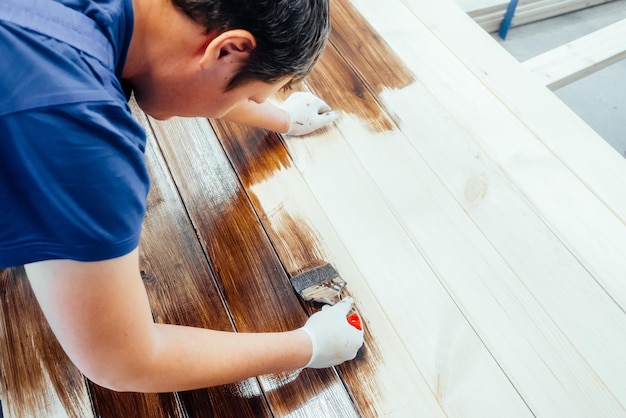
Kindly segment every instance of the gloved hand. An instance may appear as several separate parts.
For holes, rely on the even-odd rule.
[[[295,92],[288,97],[279,107],[287,112],[290,117],[290,128],[286,135],[292,135],[297,136],[307,134],[332,122],[340,115],[335,111],[331,111],[330,107],[322,100],[310,92]]]
[[[353,305],[353,300],[350,296],[333,306],[325,306],[321,311],[316,313],[309,318],[302,329],[307,332],[312,342],[313,350],[312,356],[309,362],[305,367],[316,368],[327,368],[355,358],[357,353],[363,342],[364,331],[353,327],[346,318]]]

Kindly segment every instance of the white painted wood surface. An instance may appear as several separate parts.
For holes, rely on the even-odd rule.
[[[449,11],[445,0],[435,6],[423,1],[406,1],[410,8],[432,31],[446,49],[453,51],[448,60],[439,62],[443,66],[459,66],[454,78],[448,78],[442,86],[448,89],[449,94],[437,94],[447,110],[454,110],[455,116],[500,166],[505,168],[550,227],[620,305],[623,310],[626,305],[626,285],[623,279],[626,245],[624,230],[626,219],[626,165],[624,159],[560,101],[529,74],[488,35],[474,30],[464,14],[449,12],[446,17],[447,25],[443,25],[439,7]],[[432,62],[445,49],[424,47],[413,55]],[[443,81],[433,73],[440,70],[436,67],[431,70],[433,77],[426,82],[430,88]],[[462,101],[463,95],[455,97],[453,92],[465,92],[466,98]],[[469,68],[464,79],[462,67]],[[540,165],[529,165],[536,160]]]
[[[296,165],[362,274],[368,286],[372,291],[380,308],[389,319],[448,416],[526,416],[529,411],[476,334],[440,279],[429,261],[414,242],[414,238],[385,195],[391,191],[381,189],[378,178],[370,174],[359,155],[352,150],[343,129],[356,141],[380,141],[386,145],[402,138],[392,134],[378,136],[369,134],[362,121],[350,121],[347,116],[338,132],[328,133],[316,141],[304,140],[289,141],[288,146]],[[401,178],[395,177],[394,190],[401,194],[410,189],[407,197],[420,196],[415,178],[399,187]],[[380,156],[387,164],[393,147],[383,146],[385,154]],[[366,319],[370,313],[370,305],[359,305]],[[387,168],[390,172],[395,164],[404,165],[406,158],[392,162]],[[500,399],[496,409],[492,402],[493,398]],[[348,283],[352,283],[354,278],[347,276]],[[428,213],[423,212],[424,219],[428,219]],[[410,396],[405,388],[405,396]]]
[[[524,67],[536,75],[542,83],[552,90],[560,88],[626,58],[626,18],[615,23],[551,50],[543,53],[523,62]]]
[[[352,1],[415,75],[417,82],[400,90],[384,92],[375,98],[395,125],[391,131],[372,132],[367,121],[346,113],[329,131],[286,141],[295,169],[285,170],[253,188],[258,201],[278,227],[285,214],[307,224],[318,236],[328,258],[346,278],[360,310],[378,333],[389,325],[396,343],[382,348],[385,359],[397,349],[406,354],[447,416],[625,416],[626,394],[626,256],[626,162],[449,0]],[[416,387],[392,386],[409,399],[425,389],[419,380]]]

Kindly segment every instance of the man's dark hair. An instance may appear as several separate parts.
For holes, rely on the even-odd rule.
[[[322,53],[330,31],[329,0],[173,0],[174,4],[195,21],[205,27],[208,33],[215,31],[219,33],[234,29],[243,29],[248,31],[256,38],[256,47],[251,53],[250,57],[239,72],[230,82],[228,90],[251,80],[257,80],[272,83],[289,76],[295,81],[302,79],[310,72]]]

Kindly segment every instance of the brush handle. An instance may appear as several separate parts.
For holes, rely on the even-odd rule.
[[[360,316],[355,312],[348,316],[347,319],[348,323],[358,330],[363,330]]]

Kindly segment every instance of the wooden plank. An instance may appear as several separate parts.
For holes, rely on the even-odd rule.
[[[287,272],[292,276],[313,267],[330,261],[348,282],[345,294],[352,294],[356,299],[356,305],[366,325],[365,349],[356,360],[345,363],[338,368],[344,381],[362,416],[401,416],[414,415],[434,417],[443,415],[436,400],[384,314],[378,308],[376,300],[366,286],[357,268],[337,237],[302,178],[297,171],[279,138],[274,134],[266,134],[259,130],[215,121],[215,127],[229,157],[254,205],[257,212]],[[411,396],[406,395],[410,387]]]
[[[433,223],[432,238],[433,242],[423,246],[424,252],[428,252],[428,246],[432,246],[433,249],[438,247],[437,243],[444,243],[445,247],[440,249],[439,252],[429,252],[438,256],[444,256],[437,266],[436,271],[440,272],[445,271],[454,273],[458,281],[454,294],[462,295],[466,292],[475,294],[472,288],[467,289],[459,284],[466,282],[480,284],[482,279],[481,274],[477,274],[475,280],[468,280],[467,275],[467,271],[481,273],[490,274],[493,281],[492,286],[497,286],[501,280],[500,275],[502,269],[511,283],[506,284],[511,288],[498,290],[498,293],[503,293],[509,300],[514,308],[517,307],[518,313],[514,315],[511,323],[503,327],[504,335],[513,335],[515,344],[511,341],[508,349],[513,353],[522,349],[517,346],[517,340],[522,343],[522,348],[529,347],[530,354],[526,355],[534,357],[535,361],[534,365],[539,366],[539,370],[553,382],[553,386],[562,396],[560,405],[567,409],[571,407],[572,402],[572,398],[580,394],[582,397],[574,402],[574,406],[580,408],[578,414],[582,410],[589,409],[587,410],[598,412],[596,405],[600,405],[600,412],[604,407],[614,411],[622,411],[621,406],[615,402],[610,393],[606,392],[602,386],[592,382],[590,386],[586,387],[589,381],[593,381],[595,375],[580,357],[576,350],[576,348],[566,343],[562,349],[561,345],[567,340],[554,324],[549,317],[544,314],[542,306],[538,305],[533,296],[524,288],[524,284],[519,282],[516,276],[510,272],[505,264],[499,258],[496,252],[492,257],[495,261],[493,266],[488,264],[481,266],[481,263],[476,263],[475,259],[480,260],[483,255],[479,253],[472,257],[468,255],[466,263],[470,263],[465,270],[461,267],[467,265],[455,259],[455,263],[450,263],[449,257],[449,253],[457,253],[449,247],[455,242],[454,235],[448,240],[442,239],[439,231],[445,231],[450,228],[445,226],[450,222]],[[398,172],[397,166],[402,167],[403,155],[411,155],[410,150],[403,149],[388,157],[389,153],[381,143],[396,145],[399,141],[394,137],[384,142],[384,137],[368,141],[369,136],[367,131],[359,127],[359,123],[351,123],[345,129],[344,139],[351,144],[358,144],[353,147],[360,146],[365,149],[370,148],[369,157],[370,165],[376,167],[375,160],[385,159],[386,164],[381,164],[380,170],[376,175],[372,175],[373,179],[385,178],[385,172]],[[324,184],[334,186],[336,182],[340,182],[346,177],[353,175],[360,177],[367,178],[368,175],[358,174],[358,170],[351,166],[343,171],[337,171],[334,167],[347,165],[350,160],[347,155],[339,152],[340,148],[327,149],[327,152],[323,154],[315,150],[315,145],[306,148],[304,145],[309,145],[313,139],[309,138],[305,141],[289,140],[288,144],[303,143],[302,147],[306,149],[301,152],[303,156],[303,170],[308,173],[312,170],[314,170],[312,160],[317,157],[320,162],[320,171],[331,172],[326,177],[334,180],[329,180]],[[466,199],[469,201],[464,206],[464,211],[470,211],[474,209],[474,205],[479,206],[482,204],[482,191],[486,191],[484,186],[491,186],[491,171],[495,172],[494,188],[499,191],[503,186],[505,191],[510,187],[505,180],[503,185],[499,185],[503,181],[497,179],[503,175],[497,173],[497,167],[485,167],[489,169],[482,177],[480,170],[477,175],[463,176],[460,190],[464,192],[460,199],[461,201]],[[439,105],[436,101],[431,102],[427,100],[423,106],[415,107],[409,105],[414,103],[406,100],[395,108],[389,110],[398,118],[401,125],[406,125],[409,119],[415,120],[413,126],[422,124],[434,115],[430,113],[441,112]],[[321,91],[323,97],[338,97],[342,99],[330,104],[338,108],[343,107],[346,102],[355,101],[363,101],[363,97],[367,95],[362,93],[364,89],[359,87],[348,81],[329,77],[329,73],[335,75],[339,71],[325,71],[322,78],[321,85],[334,86],[336,91],[338,86],[347,86],[355,92],[358,92],[358,97],[341,97],[341,92]],[[532,375],[537,373],[535,368],[528,369],[528,358],[521,357],[527,362],[522,362],[510,361],[509,364],[513,367],[519,369],[519,372],[530,376],[529,381],[537,383],[537,385],[528,385],[529,388],[535,390],[535,395],[542,400],[546,408],[550,409],[556,413],[561,412],[565,410],[554,406],[554,400],[552,391],[547,397],[543,386],[545,383],[540,379],[534,380],[537,378]],[[558,240],[553,237],[540,242],[547,245],[537,245],[538,242],[528,241],[530,246],[534,245],[540,249],[551,248],[555,248],[562,252],[565,250],[563,255],[558,258],[560,260],[565,260],[570,267],[583,281],[591,282],[592,289],[595,286],[594,292],[598,293],[598,288],[575,260],[571,256]],[[522,212],[519,219],[524,220],[529,217],[533,225],[538,225],[543,234],[551,235],[549,230],[547,230],[541,221],[537,219],[532,209],[526,210],[526,214]],[[537,348],[524,342],[524,338],[529,334],[520,335],[515,338],[515,334],[516,330],[520,324],[522,328],[530,328],[530,331],[524,332],[533,332],[532,336],[538,340],[539,344],[535,341],[532,343],[538,347],[538,352],[534,352]],[[481,241],[480,231],[474,233],[476,236],[474,240],[458,248],[465,253],[477,243],[483,243],[478,248],[482,249],[485,245],[489,246],[489,242]],[[435,131],[454,122],[445,118],[446,113],[442,112],[443,117],[435,118],[429,129]],[[576,385],[582,385],[577,392],[573,390],[572,393],[577,393],[577,395],[568,394],[569,387],[563,390],[561,377],[565,381],[572,381],[576,382],[572,387]],[[510,207],[515,207],[520,200],[520,195],[515,193],[502,195],[496,190],[495,196],[504,196],[503,200],[507,200],[510,196],[518,196]],[[554,272],[554,268],[549,268],[548,272],[541,273],[541,269],[537,269],[530,274],[539,273],[539,279],[551,279],[549,274]],[[428,92],[411,90],[406,92],[410,97],[418,97],[429,96]],[[419,177],[409,171],[406,175],[400,176],[396,176],[395,181],[398,182],[403,180],[406,184],[406,179]],[[455,147],[451,145],[445,149],[439,149],[439,156],[445,156],[454,152]],[[405,167],[417,167],[428,166],[425,162],[418,159],[409,164],[405,164]],[[495,320],[491,318],[499,318],[498,314],[484,315],[483,321],[486,325]],[[462,148],[463,152],[459,155],[463,156],[466,151],[468,157],[464,161],[469,161],[474,160],[475,152],[466,150]],[[386,68],[382,67],[380,62],[376,62],[374,65],[381,73],[385,74],[388,72]],[[385,191],[397,189],[393,184],[389,183],[385,186],[380,186],[381,190]],[[534,311],[530,325],[524,322],[528,322],[528,314],[524,311],[529,308]],[[418,200],[413,201],[413,203],[407,207],[413,210],[421,207]],[[456,222],[463,218],[464,212],[459,210],[455,215],[454,211],[450,212],[457,218]],[[516,231],[517,234],[526,234],[525,227],[528,224],[524,223]],[[420,234],[424,234],[423,230],[413,233],[415,241],[420,243]],[[349,32],[353,33],[357,30],[348,26],[344,24],[334,26],[345,28]],[[477,300],[475,311],[479,313],[484,309],[481,305],[481,300]],[[576,377],[579,373],[579,369],[586,370],[586,378],[581,379]],[[435,218],[430,217],[442,212],[439,210],[428,211],[429,217],[429,221]],[[425,112],[424,117],[415,117],[420,114],[423,109],[427,110],[431,108],[437,109],[432,112]],[[492,339],[497,342],[498,339],[502,339],[499,331],[493,334]],[[450,130],[452,135],[464,137],[463,131],[459,132],[454,130]],[[361,34],[360,39],[363,43],[367,43],[370,39],[359,31]],[[491,216],[502,216],[501,213],[506,213],[505,209],[491,213]],[[378,99],[379,102],[387,104],[389,99],[386,95]],[[601,292],[598,295],[605,300],[611,307],[612,301],[606,299],[606,295]],[[553,366],[557,369],[560,377],[555,379],[551,375],[554,371]],[[398,30],[398,21],[386,20],[392,23],[395,30]],[[527,251],[527,249],[518,247],[513,245],[510,251],[519,250]],[[413,132],[413,137],[418,138],[423,138],[416,132],[420,132],[416,128]],[[436,137],[432,140],[442,144],[446,142],[441,140],[441,137]],[[521,207],[528,208],[528,204],[521,198]],[[364,49],[360,43],[357,49],[359,53],[363,53]],[[483,292],[488,296],[493,289],[486,288]],[[549,367],[545,367],[543,362],[550,358]],[[448,203],[443,205],[444,209],[449,205],[452,209],[456,205]],[[508,307],[506,312],[502,312],[503,317],[512,316],[508,313]],[[505,301],[499,301],[500,306],[509,306]],[[505,234],[501,234],[502,238],[510,240],[512,239]],[[468,227],[466,219],[464,228],[472,228],[471,222]],[[365,55],[362,59],[366,61],[372,58]],[[535,326],[533,321],[537,321],[542,326]],[[358,56],[358,54],[343,54],[346,56]],[[352,197],[351,192],[344,191],[346,195]],[[579,298],[585,292],[576,292]],[[546,332],[550,337],[546,338],[541,335]],[[471,168],[480,169],[482,164],[476,167],[468,166]],[[601,345],[608,342],[605,336]],[[506,249],[506,242],[499,244]],[[366,123],[370,129],[369,120],[360,123]],[[343,117],[339,124],[340,128],[344,121]],[[571,304],[572,310],[576,309],[575,304]],[[561,357],[567,358],[566,362],[562,362]],[[592,397],[590,398],[588,392],[591,388]],[[342,199],[341,205],[346,204],[345,199]],[[492,228],[490,234],[497,230],[497,228]],[[359,154],[362,160],[366,154]],[[316,174],[311,174],[310,178],[314,179]],[[556,293],[559,293],[559,287],[555,287]],[[613,317],[617,319],[621,318],[619,314]],[[519,368],[519,364],[524,364],[524,368]],[[416,39],[413,37],[405,37],[405,39]],[[405,201],[410,200],[408,197],[403,197]],[[491,297],[486,297],[484,300],[489,301]],[[357,68],[361,68],[358,64],[353,66]],[[433,180],[425,182],[430,185]],[[355,210],[353,216],[360,212]],[[523,303],[515,300],[521,298]],[[371,144],[376,144],[381,146],[375,147]],[[454,167],[454,163],[450,163],[450,167]],[[614,350],[611,358],[615,358]],[[351,190],[356,188],[352,187],[345,190]],[[377,85],[377,79],[372,84]],[[455,266],[458,263],[462,265],[459,267]],[[455,186],[455,190],[459,190],[459,187]],[[455,272],[452,271],[457,268],[460,269]],[[551,260],[548,258],[548,267]],[[618,346],[613,345],[613,350]],[[347,13],[351,16],[355,13]],[[404,109],[404,113],[399,112]],[[435,158],[437,154],[432,154]],[[415,195],[420,196],[420,192]],[[461,232],[466,232],[462,228]],[[476,271],[476,266],[480,267]],[[565,315],[570,315],[567,311]],[[542,324],[547,321],[547,325]],[[603,401],[607,399],[607,404]],[[519,264],[515,267],[520,268]],[[369,144],[367,147],[363,144]],[[388,202],[392,201],[390,197]],[[427,202],[431,199],[425,199]],[[409,216],[404,214],[405,218]],[[332,160],[329,156],[333,156]],[[396,200],[400,200],[399,196]],[[463,237],[464,240],[468,238]]]
[[[176,402],[175,395],[170,393],[158,394],[150,394],[122,392],[114,392],[98,386],[92,385],[91,390],[94,397],[93,402],[93,406],[96,411],[98,417],[107,418],[111,418],[123,416],[144,417],[155,417],[159,418],[163,417],[182,418],[185,416]]]
[[[208,255],[237,330],[242,332],[279,331],[297,328],[305,322],[306,314],[292,289],[281,265],[221,147],[205,119],[173,119],[167,122],[151,121],[157,139],[162,149],[205,251]],[[294,414],[305,416],[359,416],[342,383],[332,369],[305,369],[281,375],[260,376],[259,380],[273,414],[279,416]]]
[[[252,417],[271,416],[257,381],[253,379],[222,387],[174,394],[142,394],[113,392],[89,383],[89,391],[84,379],[63,353],[41,313],[22,269],[2,271],[2,292],[4,301],[2,313],[3,375],[3,404],[5,416],[55,416],[82,417],[93,416],[89,393],[93,399],[93,406],[98,417],[136,416],[141,417],[184,417],[205,416],[210,411],[219,411],[220,416]],[[149,142],[147,153],[153,183],[148,202],[148,213],[144,227],[141,249],[141,267],[145,270],[146,284],[155,317],[158,321],[233,330],[232,324],[215,285],[201,248],[162,160]],[[147,128],[147,122],[142,114],[135,113]],[[168,246],[163,246],[162,236],[168,236]],[[148,137],[153,140],[148,129]]]
[[[447,414],[493,415],[497,409],[500,414],[517,416],[531,413],[466,321],[441,284],[394,216],[367,174],[343,144],[346,140],[330,129],[327,133],[302,139],[289,138],[286,142],[295,163],[339,236],[378,300],[379,307],[399,331],[399,335]],[[349,135],[360,141],[373,141],[381,139],[373,133],[390,129],[394,124],[380,109],[366,85],[360,82],[359,76],[348,71],[331,49],[327,49],[321,63],[307,81],[323,98],[331,100],[332,106],[362,117],[367,128],[350,131]],[[353,67],[367,66],[373,72],[381,71],[381,77],[370,82],[374,89],[383,89],[387,83],[400,84],[396,76],[387,81],[387,74],[398,74],[398,68],[389,68],[380,62],[398,62],[382,45],[375,44],[378,37],[353,10],[342,11],[333,7],[333,31],[343,31],[344,42],[359,43],[349,56],[361,58]],[[259,194],[256,185],[253,189],[267,212],[273,213],[272,193]],[[297,219],[308,219],[306,210]],[[470,370],[466,367],[469,357],[473,366]],[[281,192],[281,207],[286,196]],[[349,117],[343,115],[339,126]],[[490,399],[500,399],[495,406]],[[339,39],[333,34],[333,44]],[[368,304],[360,309],[372,309]],[[336,7],[345,3],[333,2]],[[357,38],[353,37],[354,32],[361,35]],[[415,331],[402,333],[410,328]],[[367,318],[376,315],[375,310]]]
[[[536,75],[542,83],[552,90],[560,88],[626,58],[626,19],[619,21],[549,51],[545,52],[523,62],[523,66]]]
[[[468,17],[448,0],[438,2],[430,9],[420,0],[404,1],[407,10],[413,10],[415,22],[420,22],[428,28],[429,36],[435,35],[446,48],[471,71],[475,79],[479,80],[503,105],[497,106],[509,110],[513,117],[519,118],[535,136],[530,145],[538,140],[545,146],[604,202],[622,222],[626,222],[626,195],[623,191],[623,186],[626,182],[626,167],[623,157],[612,148],[559,99],[548,91],[523,69],[515,59],[487,34],[477,29]],[[509,155],[514,155],[519,147],[506,140],[513,136],[506,130],[502,130],[496,123],[503,117],[477,108],[473,104],[463,110],[468,116],[468,120],[475,119],[482,120],[475,114],[488,115],[493,128],[485,130],[504,149],[510,150]],[[408,65],[415,60],[415,53],[423,53],[427,51],[444,53],[444,49],[423,48],[418,51],[399,53]],[[470,82],[467,88],[477,84],[470,76],[462,81],[448,79],[452,89],[462,88],[464,82]],[[458,36],[458,28],[462,28],[464,36]],[[387,32],[394,30],[388,27]],[[405,22],[410,25],[415,23]]]
[[[575,11],[609,2],[614,0],[520,0],[512,23],[512,27],[527,24],[568,13]],[[486,7],[481,7],[480,3],[473,5],[464,3],[459,0],[459,4],[463,7],[463,10],[483,28],[486,32],[497,32],[504,17],[509,1],[501,1],[489,3]]]
[[[458,65],[453,58],[445,59],[432,52],[438,49],[430,42],[428,31],[415,31],[422,24],[407,11],[388,3],[383,7],[372,2],[355,2],[373,24],[379,28],[381,34],[415,71],[419,80],[425,84],[418,89],[387,93],[379,99],[397,119],[403,131],[421,151],[426,143],[433,149],[424,158],[431,165],[438,160],[451,160],[437,170],[437,176],[445,180],[448,189],[455,192],[456,198],[463,208],[477,223],[524,281],[524,286],[532,286],[533,296],[542,301],[541,308],[547,310],[574,343],[574,347],[584,353],[584,358],[596,371],[601,370],[601,376],[619,398],[625,392],[614,370],[624,366],[620,353],[624,345],[624,312],[615,306],[612,300],[595,284],[587,271],[567,252],[571,250],[552,238],[538,242],[531,240],[523,247],[517,247],[517,241],[535,233],[534,229],[509,227],[499,233],[495,225],[506,226],[496,221],[507,216],[507,210],[484,212],[493,194],[496,200],[500,192],[491,191],[492,185],[499,191],[501,180],[492,181],[492,172],[499,176],[497,169],[516,168],[516,164],[500,160],[486,172],[481,172],[480,165],[470,164],[471,160],[486,161],[489,168],[493,156],[485,153],[485,148],[474,144],[484,145],[482,139],[491,132],[487,124],[495,122],[490,112],[501,106],[484,99],[478,87],[474,88],[471,77],[463,77],[462,65]],[[577,196],[593,207],[588,213],[606,213],[609,223],[615,217],[600,205],[594,196],[575,187],[559,190],[549,187],[550,193],[533,200],[527,211],[532,216],[536,210],[537,200],[554,201],[554,194],[560,198],[584,194]],[[602,329],[601,343],[588,344],[588,333],[598,334],[596,323],[607,323],[611,330]],[[619,248],[623,248],[623,236],[619,232],[623,225],[613,222],[612,226],[618,228],[618,233],[605,235],[612,238]],[[581,306],[588,306],[598,295],[601,301],[587,312],[599,316],[593,321],[581,311]],[[470,170],[455,180],[447,172],[455,170],[462,161]],[[567,179],[576,186],[577,180],[573,174],[562,173],[557,175],[560,186]],[[541,182],[525,185],[522,197],[527,198]],[[614,252],[609,260],[610,269],[617,272],[620,261]],[[450,109],[448,116],[439,109],[441,117],[432,119],[436,112],[428,110],[439,107]],[[553,259],[551,241],[562,248],[558,257]],[[554,178],[553,171],[540,170],[539,178]],[[532,167],[542,169],[546,163],[546,157],[544,153],[537,161],[541,163]],[[420,39],[422,48],[414,48],[408,39]],[[502,195],[502,201],[494,200],[494,204],[501,206],[507,202],[508,195]],[[556,284],[547,294],[544,286],[561,280],[561,284]],[[580,225],[571,222],[569,226],[573,231],[581,231]],[[442,77],[441,70],[449,71],[457,77]],[[514,138],[520,139],[533,136],[516,132]],[[516,222],[527,219],[521,214],[510,218]],[[442,131],[448,133],[448,126],[456,127],[442,140]],[[615,409],[622,411],[623,405],[612,400]],[[507,117],[507,123],[513,128],[518,123]],[[567,288],[568,296],[554,298]],[[571,293],[577,294],[578,303],[572,303]],[[418,16],[427,14],[425,3]],[[532,221],[542,229],[546,229],[542,222]],[[566,268],[556,260],[567,260]],[[428,100],[431,94],[436,94],[437,100]],[[537,249],[549,249],[543,256]],[[540,255],[537,259],[531,256],[525,259],[526,254]],[[402,165],[394,160],[392,169]],[[551,235],[550,229],[538,235]],[[495,118],[500,127],[507,125]],[[580,246],[588,241],[576,240]],[[470,121],[466,116],[467,112],[474,118]],[[480,123],[480,131],[476,126],[476,118]],[[601,387],[596,395],[604,395]],[[433,22],[438,31],[442,26]],[[619,278],[608,274],[604,278]],[[543,268],[537,265],[542,258]],[[383,191],[392,188],[380,186]],[[397,17],[392,23],[389,16]],[[507,171],[505,179],[512,177]],[[518,231],[514,235],[505,231]],[[414,238],[421,239],[417,231]],[[587,368],[583,361],[579,367]],[[494,136],[493,140],[506,138]],[[572,278],[568,272],[576,272]],[[595,403],[587,403],[592,409]],[[431,124],[427,131],[422,128]],[[596,307],[604,313],[598,314]],[[420,165],[419,159],[413,165]],[[380,150],[376,155],[384,155]]]
[[[488,232],[498,233],[504,238],[526,233],[527,224],[535,229],[543,223],[527,207],[526,202],[513,192],[494,167],[474,158],[476,154],[464,148],[465,155],[453,152],[454,138],[464,134],[453,128],[442,128],[454,124],[429,96],[427,92],[412,90],[409,95],[420,98],[421,106],[415,107],[416,100],[402,100],[397,107],[391,107],[389,97],[381,99],[406,127],[405,118],[411,116],[415,121],[411,126],[414,137],[443,145],[442,136],[452,143],[433,149],[426,160],[417,156],[408,141],[396,131],[377,135],[375,139],[366,140],[367,135],[360,123],[353,120],[339,122],[339,128],[350,147],[356,155],[385,197],[386,201],[454,299],[504,371],[534,412],[547,415],[559,413],[577,415],[587,411],[599,412],[593,405],[610,405],[613,401],[593,379],[595,373],[591,370],[537,301],[498,253],[499,249],[513,246],[512,250],[529,251],[506,242],[498,243],[497,251],[467,215],[486,205],[492,207],[480,221],[493,216],[502,218]],[[534,241],[539,250],[563,251],[562,244],[557,239]],[[454,175],[437,174],[447,180],[445,185],[427,168],[430,166],[443,167]],[[584,274],[575,260],[570,257],[571,270],[579,275]],[[337,148],[330,153],[345,163],[348,158]],[[464,179],[460,191],[453,177]],[[405,293],[416,292],[409,287],[401,287]],[[411,192],[396,186],[402,182]],[[538,279],[545,279],[546,274],[539,272]],[[333,165],[327,156],[324,164]],[[351,165],[346,171],[358,171]],[[529,233],[527,242],[536,237]],[[450,186],[456,195],[450,197]],[[414,109],[402,112],[401,107]],[[338,178],[347,173],[335,173]],[[571,382],[564,387],[563,381]]]
[[[476,53],[465,56],[469,44],[455,45],[455,55],[436,45],[438,41],[428,29],[418,23],[417,13],[423,18],[429,16],[420,0],[408,4],[415,14],[402,25],[414,36],[430,38],[434,45],[427,41],[412,45],[397,36],[398,28],[393,28],[395,49],[406,58],[405,62],[419,74],[420,79],[485,152],[487,158],[496,161],[541,215],[543,219],[601,285],[622,308],[626,307],[626,284],[622,279],[622,273],[626,268],[626,260],[622,255],[625,249],[626,197],[622,186],[626,181],[626,165],[624,159],[586,125],[565,105],[527,73],[487,35],[469,28],[467,37],[484,35],[484,47],[474,49]],[[519,83],[505,83],[506,74],[501,69],[489,67],[493,63],[508,63],[514,61],[515,66],[506,69],[519,78]],[[494,55],[479,65],[473,55],[481,55],[492,46]],[[441,77],[441,68],[447,68],[456,76],[446,79]],[[458,42],[459,36],[449,36],[445,30],[440,34],[452,42]],[[441,33],[440,24],[433,22],[435,33]],[[467,22],[467,17],[460,12],[459,20]],[[530,90],[538,100],[528,100]],[[431,14],[430,19],[439,20],[438,16]],[[462,67],[468,67],[472,73],[465,72]],[[618,185],[618,179],[623,179],[624,183]],[[572,125],[579,129],[573,132]]]
[[[389,206],[409,231],[414,242],[420,244],[420,250],[465,314],[471,318],[472,326],[480,331],[481,339],[486,342],[513,383],[523,388],[525,397],[534,407],[544,404],[539,410],[562,413],[576,404],[567,390],[563,390],[561,379],[552,375],[556,372],[562,378],[573,377],[567,364],[562,363],[561,358],[564,353],[576,356],[576,351],[571,347],[556,350],[550,344],[562,345],[558,338],[545,339],[546,326],[536,327],[535,322],[550,322],[536,303],[482,236],[466,218],[465,214],[447,194],[446,190],[432,174],[428,176],[416,168],[429,166],[424,160],[406,157],[415,153],[398,132],[368,133],[362,122],[343,116],[338,126],[369,174],[377,183]],[[359,166],[351,162],[350,152],[337,145],[323,153],[315,149],[315,143],[308,146],[301,140],[292,148],[303,148],[298,154],[307,155],[306,172],[313,171],[311,160],[319,159],[321,170],[329,171],[329,167],[342,166],[341,171],[335,169],[329,174],[338,180],[352,175],[361,178],[368,176],[359,173]],[[424,121],[443,111],[435,106],[432,112],[427,111],[429,106],[412,107],[410,101],[399,105],[412,110],[401,113],[395,108],[389,109],[397,117],[410,113],[417,123],[440,129],[452,122],[436,118],[430,123]],[[326,84],[343,85],[340,81],[328,76],[332,72],[322,71]],[[394,290],[398,293],[424,292],[405,285]],[[529,322],[526,310],[534,306],[540,315]],[[382,61],[371,64],[383,74],[388,71]],[[343,191],[352,201],[354,192],[348,190],[359,189],[365,186],[347,188]],[[333,106],[341,107],[348,99],[333,100]],[[410,90],[410,94],[415,97],[425,96],[423,91]],[[354,51],[363,51],[360,45],[344,56],[355,56]],[[355,31],[344,23],[341,27],[348,33]],[[361,75],[367,82],[376,72]],[[324,90],[321,95],[328,94],[332,98],[338,95]],[[365,55],[360,59],[371,62],[372,57]],[[502,287],[501,282],[507,278],[511,282]],[[546,368],[545,361],[549,358],[554,361]],[[345,198],[341,203],[342,207],[350,204]],[[388,103],[387,97],[381,97],[379,102]],[[548,325],[552,332],[558,331],[554,325]],[[412,132],[421,138],[419,129]],[[454,262],[450,262],[451,253],[455,255]],[[427,112],[422,117],[415,117],[423,112]],[[409,191],[397,185],[402,183]],[[429,208],[431,202],[440,202]],[[587,374],[590,378],[594,375],[588,370]],[[378,79],[370,83],[377,86]],[[382,222],[374,218],[369,222]],[[310,182],[315,181],[312,173]]]
[[[140,250],[140,266],[155,320],[159,322],[185,325],[230,331],[234,329],[200,244],[164,162],[158,150],[146,117],[133,103],[135,116],[145,128],[148,136],[146,155],[152,183],[147,205],[148,209],[143,228]],[[220,416],[255,417],[272,416],[256,379],[249,379],[231,385],[185,392],[178,394],[156,394],[116,393],[96,386],[92,387],[95,407],[100,417],[136,416],[141,417],[194,417],[219,412]]]
[[[146,116],[135,108],[137,116],[144,126],[150,140],[147,156],[150,175],[153,182],[148,203],[148,213],[143,230],[140,261],[149,298],[156,302],[151,304],[156,321],[228,331],[235,331],[234,325],[202,248],[162,156],[156,149],[156,142]],[[178,400],[188,417],[200,417],[212,414],[227,417],[256,417],[271,416],[266,400],[256,379],[252,378],[218,387],[178,393]],[[167,237],[167,245],[163,245],[163,237]],[[160,179],[157,187],[154,179]]]
[[[447,415],[494,416],[500,413],[509,416],[523,416],[531,414],[496,362],[492,357],[440,282],[438,276],[413,243],[384,200],[379,197],[377,188],[363,171],[355,157],[345,150],[343,137],[328,133],[313,144],[295,141],[289,145],[290,153],[327,217],[363,276],[379,307],[375,310],[369,305],[358,307],[370,320],[381,311],[397,331],[403,344]],[[363,140],[368,140],[367,130],[352,131]],[[352,284],[356,279],[350,275],[349,279]],[[406,397],[415,395],[404,392]]]
[[[69,417],[74,418],[93,417],[87,385],[83,376],[67,357],[55,338],[42,313],[26,276],[24,269],[19,268],[0,270],[0,337],[2,400],[3,413],[5,417]]]

